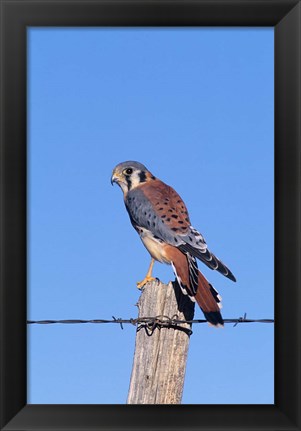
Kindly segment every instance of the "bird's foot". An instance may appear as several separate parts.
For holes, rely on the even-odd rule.
[[[137,282],[137,288],[140,290],[142,290],[145,285],[149,282],[157,280],[157,279],[151,276],[146,276],[141,282]]]

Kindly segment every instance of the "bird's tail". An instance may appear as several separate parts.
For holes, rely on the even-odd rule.
[[[189,296],[192,301],[196,301],[202,310],[208,322],[209,323],[214,326],[223,326],[224,322],[220,312],[221,304],[221,298],[219,294],[198,269],[195,265],[190,265],[192,260],[187,258],[189,257],[175,248],[170,248],[170,254],[173,258],[171,262],[175,275],[183,293]]]
[[[204,314],[207,321],[211,324],[215,326],[223,326],[224,322],[220,311],[221,305],[221,297],[211,284],[207,280],[199,270],[198,273],[198,286],[196,294],[194,298],[202,310]]]

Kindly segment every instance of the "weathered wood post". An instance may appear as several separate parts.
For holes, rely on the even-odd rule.
[[[180,404],[183,390],[189,342],[191,331],[191,325],[187,323],[169,326],[146,323],[139,323],[137,327],[134,359],[127,404]],[[170,283],[166,285],[158,281],[153,281],[145,285],[138,302],[139,318],[157,316],[164,320],[164,316],[181,320],[192,320],[194,315],[194,304],[187,296],[183,295],[177,283]]]

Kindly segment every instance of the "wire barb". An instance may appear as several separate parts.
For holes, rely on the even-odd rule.
[[[123,322],[121,318],[115,318],[113,315],[112,317],[114,320],[114,322],[119,323],[122,330],[124,329],[123,326]]]

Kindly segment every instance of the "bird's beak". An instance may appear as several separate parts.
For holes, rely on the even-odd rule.
[[[113,173],[111,179],[111,184],[114,185],[114,183],[118,183],[119,176],[115,173]]]

